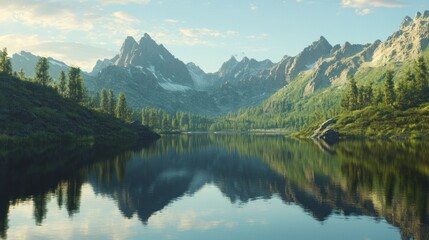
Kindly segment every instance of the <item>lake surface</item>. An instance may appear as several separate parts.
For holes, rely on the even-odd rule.
[[[9,239],[254,239],[429,239],[429,144],[420,142],[345,142],[332,146],[319,143],[293,140],[281,136],[247,135],[215,135],[198,134],[165,136],[153,144],[130,150],[118,149],[94,149],[82,146],[58,147],[21,150],[0,150],[0,237]]]

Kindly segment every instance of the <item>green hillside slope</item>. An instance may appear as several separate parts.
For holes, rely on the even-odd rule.
[[[158,135],[154,133],[149,129],[137,124],[133,125],[125,123],[108,115],[90,110],[58,95],[54,89],[37,84],[20,80],[5,74],[0,74],[0,142],[3,144],[23,144],[27,143],[36,144],[40,144],[58,142],[85,142],[97,144],[109,145],[125,143],[133,143],[140,140],[148,140],[157,139]]]

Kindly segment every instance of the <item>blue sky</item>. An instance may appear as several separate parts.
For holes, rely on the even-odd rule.
[[[259,60],[268,59],[277,62],[285,55],[293,56],[323,35],[332,44],[342,44],[346,41],[353,43],[370,43],[378,39],[383,40],[399,29],[399,25],[405,16],[414,17],[417,11],[429,10],[429,3],[425,0],[245,0],[67,0],[45,0],[41,1],[19,0],[0,0],[1,9],[0,20],[0,47],[7,47],[10,53],[26,50],[42,56],[51,56],[72,65],[80,66],[83,70],[90,70],[98,59],[113,57],[118,52],[123,41],[129,35],[139,40],[146,31],[158,42],[163,44],[178,58],[185,62],[194,62],[208,72],[216,71],[221,65],[233,55],[240,59],[245,56]]]

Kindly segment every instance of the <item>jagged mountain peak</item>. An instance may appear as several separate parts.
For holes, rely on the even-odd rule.
[[[152,39],[148,33],[144,33],[143,37],[142,38]]]
[[[423,12],[423,15],[421,12],[417,12],[414,19],[425,18],[429,18],[429,11],[427,10]]]
[[[127,36],[124,42],[124,44],[136,44],[137,43],[135,39],[133,39],[135,38],[131,36]]]
[[[238,63],[238,61],[235,56],[231,56],[229,60],[225,62],[228,63]]]
[[[204,70],[201,69],[198,65],[193,62],[190,62],[186,64],[186,65],[188,69],[193,69],[191,70],[196,71],[200,73],[204,73],[205,74]]]
[[[145,33],[143,37],[141,38],[139,42],[139,46],[146,46],[150,47],[157,46],[161,46],[159,45],[151,38],[149,34]]]
[[[121,50],[121,52],[125,52],[129,51],[137,45],[138,45],[138,44],[135,39],[131,36],[127,36],[127,37],[122,45]]]
[[[417,12],[416,16],[412,21],[407,16],[402,23],[400,30],[392,34],[386,41],[381,44],[375,52],[374,55],[373,65],[382,65],[391,62],[395,62],[399,63],[416,57],[428,47],[429,43],[429,11],[425,11],[424,13]]]
[[[325,43],[329,44],[328,40],[323,36],[320,36],[318,41],[316,41],[320,43],[327,44]]]
[[[327,47],[332,48],[332,46],[324,36],[320,36],[320,38],[318,40],[313,42],[309,47],[310,48]]]
[[[400,26],[400,28],[401,30],[411,25],[412,23],[413,25],[413,19],[411,17],[407,16],[406,16]]]

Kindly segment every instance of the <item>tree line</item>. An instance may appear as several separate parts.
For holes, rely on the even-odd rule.
[[[11,60],[8,56],[7,50],[5,47],[0,53],[0,73],[4,73],[18,78],[25,81],[31,81],[47,87],[52,87],[63,97],[79,104],[97,111],[103,112],[124,121],[131,122],[133,111],[128,106],[125,93],[121,92],[116,100],[113,90],[109,90],[109,96],[104,88],[101,93],[96,93],[95,96],[91,96],[84,84],[84,80],[81,75],[81,71],[79,67],[69,67],[67,76],[64,71],[61,71],[57,82],[55,82],[49,74],[49,60],[45,57],[40,57],[36,65],[34,78],[27,77],[22,67],[19,72],[13,72],[12,67]]]
[[[429,71],[426,63],[423,57],[419,57],[417,60],[399,81],[396,87],[393,80],[395,75],[394,71],[388,70],[385,73],[382,87],[374,91],[371,83],[367,85],[357,86],[354,76],[350,76],[348,86],[345,94],[341,101],[341,105],[344,111],[352,111],[364,108],[370,106],[390,106],[400,110],[404,110],[418,106],[421,104],[429,101]]]
[[[214,123],[214,119],[189,113],[181,112],[177,112],[174,114],[169,114],[162,110],[154,108],[142,108],[142,124],[150,127],[154,129],[159,129],[165,131],[205,131],[209,130],[211,125]]]

